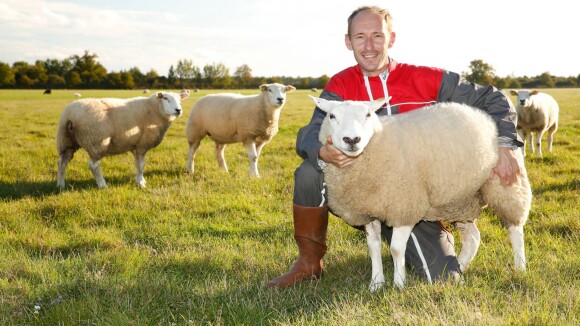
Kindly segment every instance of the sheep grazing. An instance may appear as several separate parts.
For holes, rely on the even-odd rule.
[[[548,147],[548,151],[552,152],[553,135],[558,128],[559,110],[558,104],[554,98],[546,93],[542,93],[536,90],[525,90],[515,91],[513,90],[509,92],[518,97],[516,109],[518,115],[517,126],[518,133],[524,142],[524,147],[522,147],[522,151],[525,157],[525,142],[529,136],[529,146],[532,153],[537,152],[538,156],[542,156],[541,143],[542,136],[546,131],[548,134],[547,141]],[[532,133],[535,133],[535,151]]]
[[[227,165],[224,156],[224,150],[227,144],[242,142],[246,149],[250,162],[249,175],[259,177],[258,167],[257,163],[263,146],[271,140],[278,132],[278,122],[281,110],[286,101],[286,94],[295,90],[294,86],[275,83],[261,85],[259,95],[246,95],[226,93],[208,95],[200,98],[193,107],[186,126],[186,135],[189,145],[186,170],[190,173],[194,173],[194,158],[201,141],[205,136],[209,136],[216,144],[215,154],[219,167],[228,172]]]
[[[531,191],[520,151],[515,151],[523,172],[514,185],[506,187],[501,186],[498,176],[491,174],[498,160],[498,139],[496,126],[489,116],[482,111],[458,103],[443,103],[388,118],[381,124],[375,112],[384,102],[347,102],[328,101],[312,97],[319,108],[328,113],[320,130],[320,141],[325,144],[330,134],[333,144],[346,155],[357,158],[351,165],[341,168],[329,164],[323,171],[328,190],[328,203],[331,210],[349,224],[355,226],[365,225],[368,246],[372,262],[371,292],[381,288],[384,282],[381,252],[380,222],[384,222],[393,228],[390,250],[394,261],[394,285],[402,289],[405,281],[405,248],[412,229],[419,220],[455,222],[462,239],[462,249],[458,258],[462,271],[466,270],[479,248],[480,236],[474,221],[480,216],[482,206],[489,205],[500,217],[507,229],[514,252],[515,269],[525,271],[525,259],[523,229],[531,206]]]
[[[107,185],[100,169],[100,160],[106,156],[121,154],[131,151],[134,155],[137,169],[136,183],[141,187],[145,187],[146,182],[143,176],[146,152],[159,145],[173,120],[181,115],[182,109],[180,101],[188,97],[188,93],[178,94],[170,92],[160,92],[147,97],[139,97],[128,99],[85,99],[75,101],[66,107],[61,115],[57,132],[57,149],[59,154],[57,180],[57,186],[63,188],[65,184],[65,172],[67,165],[79,148],[84,148],[89,154],[89,167],[99,187],[104,189]]]
[[[81,94],[77,92],[78,93],[74,93],[73,96],[76,97],[81,97]]]

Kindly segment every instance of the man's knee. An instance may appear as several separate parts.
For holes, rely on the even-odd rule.
[[[323,173],[314,167],[309,162],[305,161],[295,170],[294,177],[294,203],[301,206],[311,207],[315,207],[323,205],[325,200],[323,177]]]

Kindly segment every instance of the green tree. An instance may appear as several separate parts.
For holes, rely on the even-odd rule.
[[[66,79],[67,87],[74,88],[78,88],[82,87],[83,83],[83,82],[79,73],[78,72],[74,70],[68,73],[65,79]]]
[[[241,87],[246,88],[249,86],[252,79],[252,71],[250,67],[246,64],[242,64],[244,65],[237,67],[234,73],[234,85],[237,87]]]
[[[495,72],[493,67],[482,60],[474,60],[470,62],[469,68],[469,72],[465,72],[462,74],[464,78],[471,82],[476,83],[480,85],[484,85],[493,84],[495,77]]]
[[[329,82],[330,78],[329,76],[324,74],[318,78],[318,85],[316,87],[320,89],[323,89],[327,84]]]
[[[133,67],[128,71],[132,76],[133,81],[135,86],[144,88],[147,87],[146,79],[144,74],[142,73],[138,67]]]
[[[15,78],[14,73],[12,69],[9,64],[2,62],[0,62],[0,88],[7,88],[14,87],[15,83]]]
[[[147,84],[148,88],[153,88],[157,87],[159,76],[157,72],[153,69],[151,69],[145,76],[146,86]]]
[[[97,88],[103,85],[105,80],[107,76],[107,71],[97,60],[98,56],[95,54],[90,54],[87,49],[82,56],[74,55],[70,57],[71,62],[72,60],[73,66],[71,72],[77,72],[80,77],[82,82],[79,86],[85,88]]]
[[[555,82],[553,77],[552,76],[549,72],[544,72],[544,73],[537,77],[541,86],[549,88],[553,88],[555,86]]]
[[[171,88],[175,86],[176,78],[176,73],[174,68],[173,65],[171,65],[168,72],[167,80]]]
[[[43,81],[39,78],[45,78],[46,74],[43,66],[31,65],[26,62],[22,61],[18,61],[13,64],[12,69],[14,73],[15,82],[15,86],[19,88],[26,88],[43,87],[44,85],[39,84]]]
[[[203,77],[207,86],[211,88],[226,88],[230,87],[232,82],[229,74],[229,70],[224,64],[220,63],[215,63],[203,66]]]
[[[195,81],[200,79],[201,77],[200,69],[194,65],[192,60],[184,59],[179,60],[175,70],[175,72],[179,80],[179,85],[175,85],[184,88],[191,88],[195,82]]]

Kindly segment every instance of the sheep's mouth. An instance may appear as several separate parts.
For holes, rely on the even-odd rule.
[[[355,157],[359,156],[362,151],[362,149],[358,146],[348,146],[348,148],[344,149],[344,148],[340,150],[345,154],[345,155],[351,157]]]

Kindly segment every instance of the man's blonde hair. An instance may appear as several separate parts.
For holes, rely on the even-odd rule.
[[[381,8],[377,6],[362,6],[353,11],[348,18],[348,27],[347,34],[350,38],[351,34],[351,27],[353,19],[357,16],[360,12],[368,10],[374,13],[382,16],[387,24],[388,33],[392,31],[392,17],[389,10]]]

